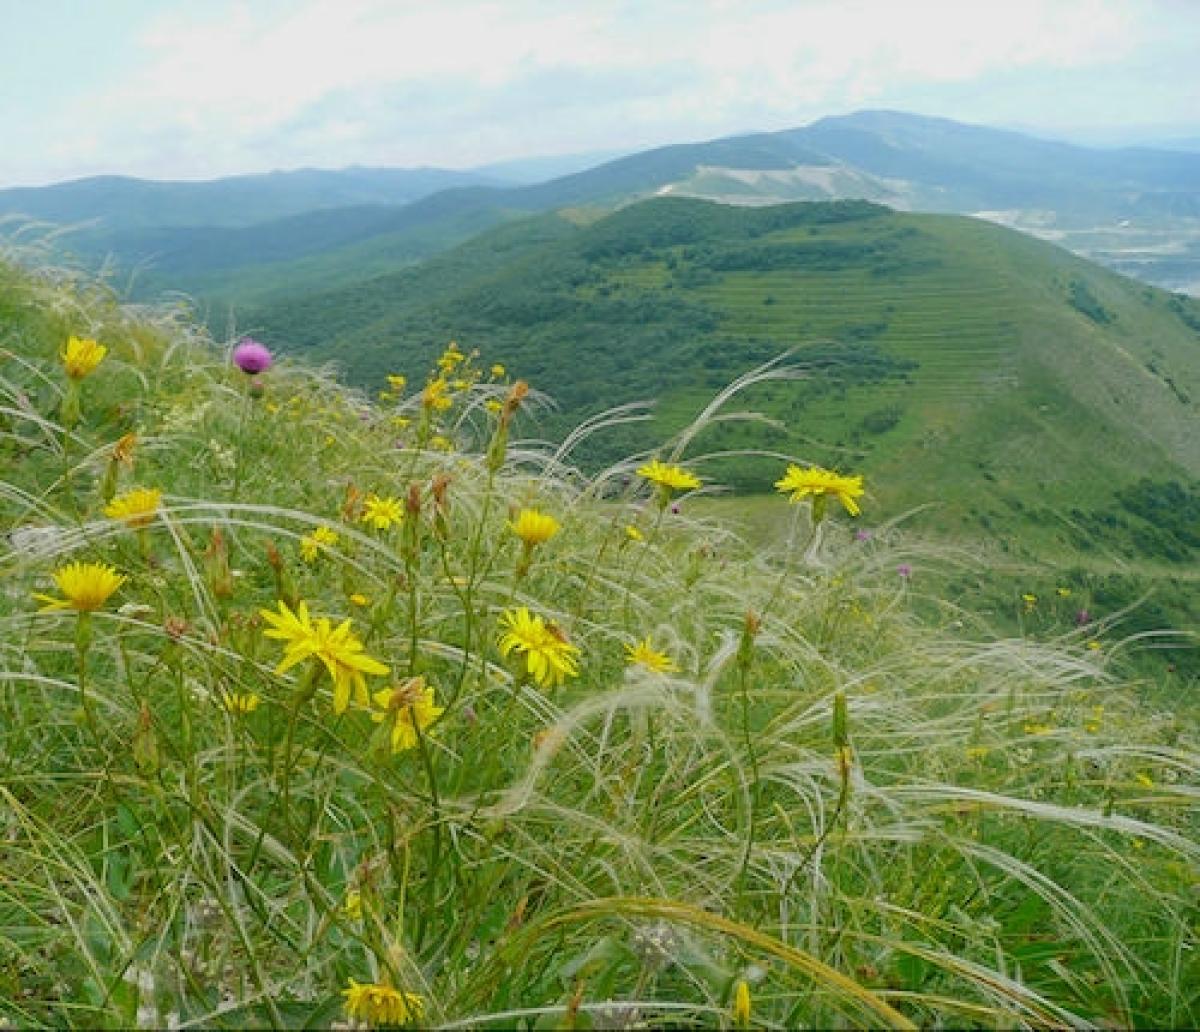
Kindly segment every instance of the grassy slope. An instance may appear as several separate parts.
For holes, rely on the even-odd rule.
[[[729,426],[700,439],[711,448],[766,446],[819,462],[863,469],[879,483],[879,501],[892,510],[927,502],[930,482],[938,484],[938,519],[959,530],[982,517],[1004,518],[1014,504],[1065,511],[1108,500],[1113,487],[1139,477],[1200,476],[1200,454],[1192,434],[1200,400],[1200,335],[1180,319],[1168,295],[1115,276],[1040,242],[975,220],[799,205],[760,213],[684,201],[655,201],[582,227],[552,216],[489,234],[420,269],[261,311],[252,323],[268,340],[339,362],[358,383],[379,382],[386,371],[414,372],[444,340],[485,341],[500,360],[518,362],[564,406],[559,428],[608,406],[654,395],[660,403],[651,434],[675,431],[695,414],[714,389],[756,363],[796,347],[795,363],[812,367],[807,383],[775,383],[746,395],[757,409],[787,419],[787,428],[772,431]],[[806,249],[789,269],[720,269],[752,246],[768,252],[791,245]],[[1111,321],[1099,324],[1070,303],[1074,283],[1083,283]],[[751,463],[734,472],[742,488],[769,488],[768,467]],[[820,212],[860,211],[868,217],[821,223]],[[786,224],[760,233],[770,219]]]
[[[837,515],[809,557],[747,547],[718,522],[655,514],[641,487],[599,504],[602,485],[552,466],[532,442],[516,440],[493,480],[482,451],[496,424],[479,403],[509,390],[485,381],[459,393],[439,424],[450,450],[425,448],[432,425],[397,428],[391,414],[302,367],[273,368],[257,405],[223,355],[177,316],[122,313],[102,293],[0,266],[0,533],[0,822],[0,942],[0,1016],[22,1027],[166,1026],[171,1015],[203,1027],[313,1027],[335,1019],[347,980],[390,982],[424,997],[427,1022],[532,1028],[578,1011],[584,1024],[635,1011],[649,1023],[727,1024],[734,982],[749,979],[756,1020],[784,1027],[1097,1024],[1187,1027],[1200,1017],[1200,971],[1194,954],[1197,732],[1191,711],[1149,712],[1081,632],[1054,640],[977,641],[965,612],[953,629],[921,622],[922,586],[897,582],[892,567],[912,550],[898,537],[859,547]],[[420,673],[448,709],[420,748],[392,754],[362,707],[332,718],[327,676],[275,673],[280,643],[264,639],[257,609],[274,606],[281,590],[352,626],[393,672],[373,688]],[[517,602],[553,618],[581,651],[580,675],[554,691],[534,688],[496,650],[499,611]],[[31,597],[68,558],[112,562],[130,578],[80,638],[75,614],[35,614]],[[132,430],[140,441],[120,484],[162,487],[165,510],[143,534],[103,517],[98,492],[113,441]],[[54,424],[64,382],[56,354],[70,331],[93,332],[111,352],[83,386],[83,420],[70,435]],[[534,503],[564,523],[521,578],[509,508]],[[373,532],[357,519],[347,486],[421,500],[402,530]],[[622,646],[648,634],[680,664],[669,678],[625,666]],[[297,556],[298,538],[324,523],[341,538],[309,564]],[[239,717],[220,702],[227,691],[257,695],[259,708]],[[436,508],[432,477],[446,475],[448,508]],[[831,716],[839,692],[849,707],[844,731]],[[744,639],[747,609],[762,617],[756,635]]]

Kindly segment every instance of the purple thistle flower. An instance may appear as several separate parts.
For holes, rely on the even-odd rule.
[[[273,360],[270,352],[264,344],[250,338],[244,338],[233,350],[232,357],[234,364],[241,370],[250,375],[261,373],[270,368]]]
[[[1078,626],[1084,626],[1091,622],[1091,615],[1087,609],[1080,609],[1076,614],[1075,621]]]
[[[681,511],[680,505],[677,503],[673,503],[670,508],[672,514],[678,515]]]
[[[913,570],[912,566],[907,563],[902,563],[897,566],[897,572],[901,578],[907,578],[911,577]]]

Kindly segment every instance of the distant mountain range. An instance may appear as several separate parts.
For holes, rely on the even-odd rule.
[[[112,255],[123,270],[139,270],[135,289],[143,296],[171,288],[226,303],[258,300],[332,284],[346,284],[422,260],[502,221],[566,207],[610,209],[654,195],[692,196],[745,205],[860,198],[907,210],[978,214],[1050,239],[1141,278],[1175,289],[1200,288],[1200,154],[1143,148],[1093,149],[949,121],[882,110],[817,121],[803,128],[655,148],[542,182],[515,186],[498,180],[537,174],[537,162],[503,164],[479,171],[349,169],[339,172],[302,171],[192,183],[156,183],[116,178],[84,180],[50,187],[0,191],[0,215],[18,213],[57,223],[95,222],[72,238],[72,246],[90,262]],[[580,158],[542,164],[548,174]]]

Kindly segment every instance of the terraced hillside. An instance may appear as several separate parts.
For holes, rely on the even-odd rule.
[[[1071,537],[1072,512],[1111,506],[1115,489],[1145,477],[1159,483],[1200,477],[1200,450],[1193,432],[1200,412],[1200,305],[1122,278],[1029,237],[966,217],[898,214],[863,201],[737,209],[680,198],[638,204],[586,225],[555,214],[504,227],[421,267],[261,310],[252,323],[271,343],[341,364],[356,382],[373,386],[389,372],[415,373],[450,338],[526,370],[562,407],[543,426],[549,436],[612,405],[656,397],[653,423],[622,425],[588,442],[578,454],[592,464],[616,458],[686,423],[732,378],[789,350],[804,379],[763,383],[743,394],[742,405],[781,419],[782,425],[717,423],[696,440],[695,449],[708,452],[760,449],[868,471],[892,512],[939,498],[935,519],[948,527],[1028,520],[1031,533]],[[712,465],[714,476],[746,492],[768,489],[774,462],[740,458]]]

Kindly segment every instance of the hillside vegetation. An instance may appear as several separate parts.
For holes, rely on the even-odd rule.
[[[985,638],[965,610],[953,626],[921,619],[921,586],[896,564],[939,562],[886,529],[863,541],[838,497],[772,502],[792,527],[788,549],[750,547],[725,525],[672,508],[696,477],[717,476],[687,437],[663,444],[665,467],[624,460],[593,476],[526,437],[538,398],[485,355],[444,347],[434,369],[376,403],[297,362],[246,376],[177,312],[124,311],[93,285],[7,264],[0,268],[0,531],[0,707],[0,1016],[21,1027],[324,1027],[335,1021],[468,1027],[1189,1026],[1198,1022],[1196,724],[1187,707],[1151,709],[1086,627],[1047,640]],[[869,477],[862,519],[887,519],[879,499],[895,489]]]
[[[214,306],[210,324],[226,329],[229,308],[360,281],[455,247],[478,232],[517,217],[576,206],[609,211],[634,201],[666,194],[698,197],[742,205],[866,198],[906,210],[979,214],[1048,238],[1144,280],[1190,291],[1200,280],[1200,156],[1176,151],[1090,149],[993,129],[893,111],[863,111],[788,130],[657,147],[542,182],[504,186],[488,170],[392,169],[301,170],[196,183],[165,183],[106,176],[32,189],[0,190],[0,219],[23,216],[78,227],[58,242],[72,253],[117,269],[121,290],[138,299],[154,299],[169,291],[186,291]]]

